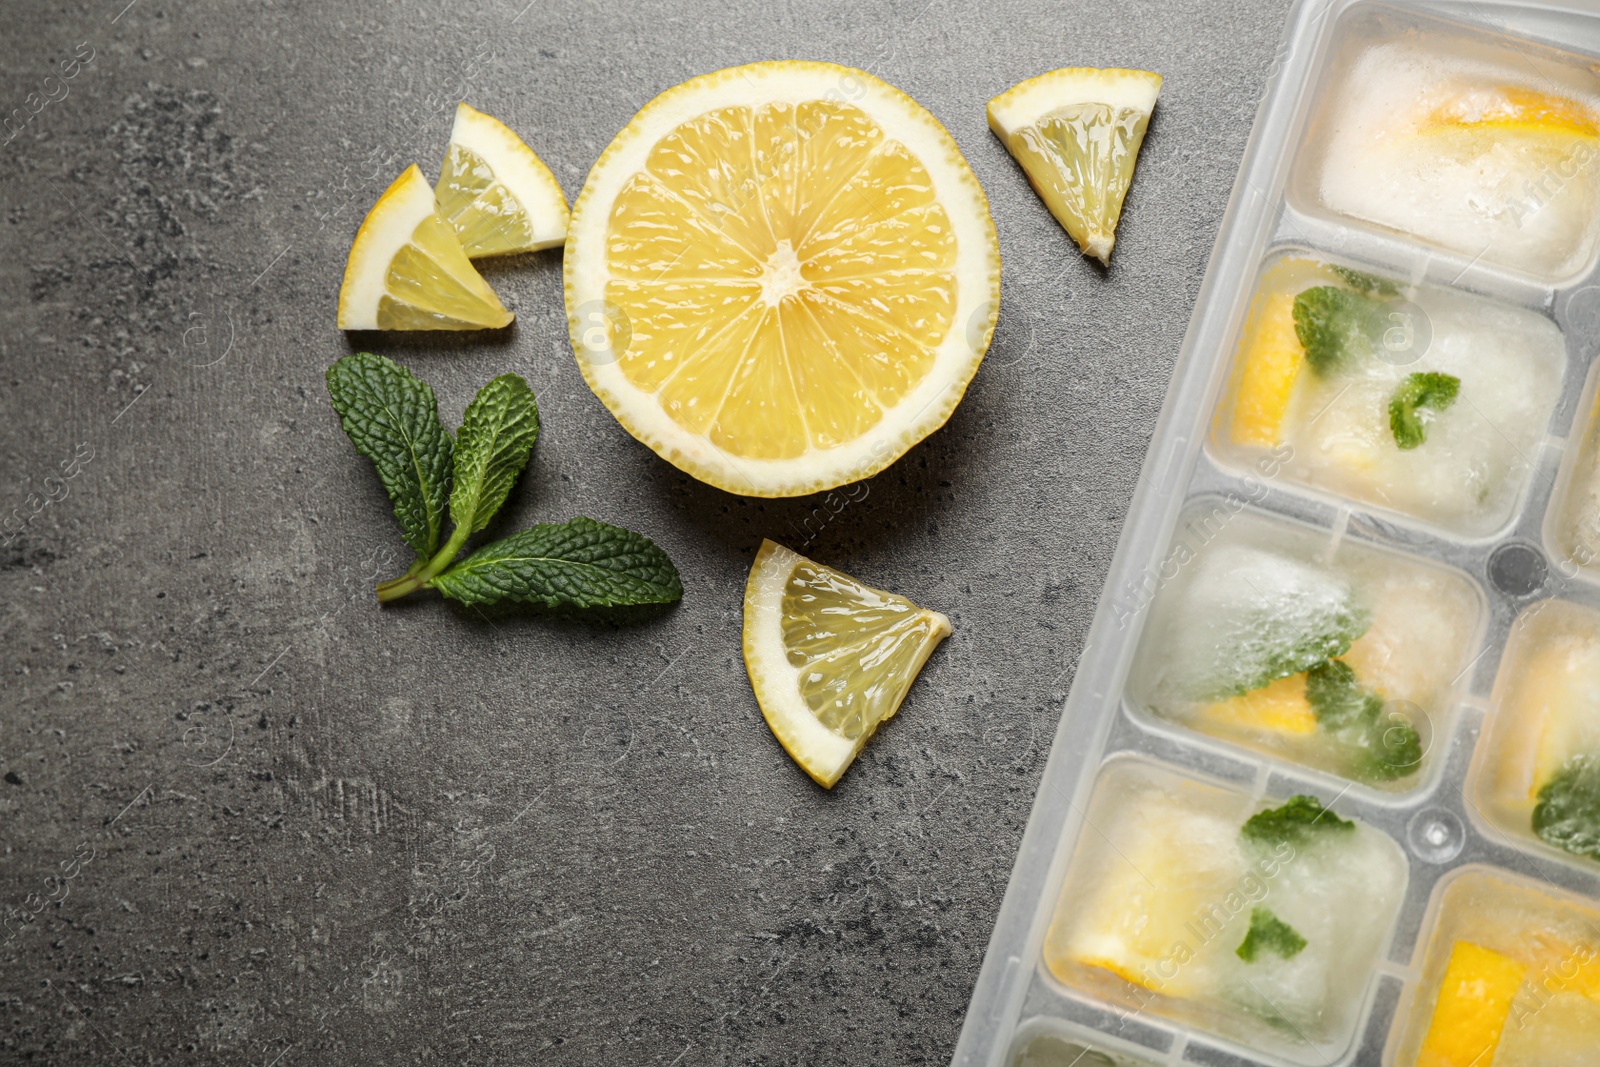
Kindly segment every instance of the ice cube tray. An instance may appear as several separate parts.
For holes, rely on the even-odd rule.
[[[1479,740],[1490,736],[1502,656],[1518,615],[1552,598],[1600,609],[1600,522],[1586,531],[1573,518],[1600,489],[1600,292],[1600,201],[1575,233],[1565,226],[1542,260],[1520,230],[1500,247],[1475,248],[1448,227],[1410,226],[1381,210],[1328,203],[1317,177],[1342,124],[1339,95],[1366,49],[1395,42],[1458,62],[1534,71],[1569,95],[1600,93],[1600,7],[1568,0],[1515,4],[1303,0],[1293,8],[1051,752],[954,1057],[956,1067],[1203,1065],[1298,1067],[1393,1064],[1411,1067],[1401,1035],[1414,1004],[1432,1004],[1424,973],[1441,894],[1466,869],[1500,873],[1567,899],[1600,903],[1600,865],[1505,830],[1484,817],[1474,796]],[[1262,805],[1301,793],[1316,795],[1335,812],[1387,833],[1405,852],[1409,868],[1404,901],[1364,995],[1358,1024],[1346,1047],[1263,1048],[1168,1014],[1136,1010],[1058,979],[1045,964],[1043,946],[1084,827],[1091,795],[1107,766],[1131,757],[1236,790]],[[1432,720],[1425,771],[1400,789],[1377,788],[1159,720],[1138,707],[1129,675],[1173,563],[1173,548],[1196,517],[1248,513],[1294,524],[1325,540],[1329,554],[1354,541],[1460,574],[1482,597],[1469,657]],[[1353,495],[1229,447],[1217,430],[1237,382],[1236,358],[1263,269],[1284,255],[1301,255],[1401,282],[1473,295],[1542,317],[1559,329],[1564,358],[1559,387],[1501,510],[1480,521],[1454,522]],[[1530,192],[1534,208],[1552,195],[1549,183]],[[1600,175],[1598,159],[1581,181]]]

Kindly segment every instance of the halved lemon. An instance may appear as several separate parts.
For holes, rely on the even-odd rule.
[[[790,496],[820,491],[877,473],[947,420],[988,347],[998,309],[1000,265],[996,236],[984,194],[947,131],[908,96],[864,72],[820,62],[765,62],[703,75],[661,94],[640,111],[601,155],[575,204],[565,255],[565,297],[572,343],[587,383],[627,430],[665,459],[702,481],[747,496]]]
[[[461,330],[504,327],[514,318],[470,263],[452,227],[440,216],[433,191],[414,164],[389,186],[363,220],[349,254],[338,302],[338,325],[340,329],[419,330]]]
[[[1032,186],[1083,252],[1107,265],[1114,243],[1115,231],[1137,158],[1161,86],[1162,76],[1148,71],[1123,69],[1063,68],[1027,80],[989,101],[987,112],[990,127],[1023,168]]]
[[[441,213],[454,228],[468,257],[474,258],[532,251],[559,246],[565,241],[570,215],[563,193],[552,172],[522,140],[500,121],[463,103],[458,106],[437,189]]]
[[[952,630],[946,616],[919,607],[902,597],[866,586],[848,575],[812,561],[765,539],[748,576],[744,602],[743,653],[752,688],[770,728],[790,756],[821,786],[832,787],[881,723],[894,715],[931,652]]]

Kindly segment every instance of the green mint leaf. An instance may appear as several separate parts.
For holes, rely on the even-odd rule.
[[[449,499],[452,521],[469,535],[483,529],[504,501],[526,465],[540,429],[535,397],[525,381],[514,374],[505,374],[490,381],[478,393],[464,413],[462,425],[457,434],[453,490]]]
[[[436,397],[431,387],[388,358],[370,353],[356,353],[344,357],[330,367],[325,375],[331,400],[342,427],[358,451],[371,460],[390,498],[404,538],[420,560],[426,560],[437,550],[445,521],[445,507],[451,484],[452,439],[438,418]]]
[[[1371,295],[1390,296],[1398,295],[1398,287],[1395,283],[1385,279],[1349,268],[1335,265],[1330,265],[1333,272],[1351,288],[1363,294]]]
[[[1240,832],[1244,840],[1272,848],[1285,842],[1297,847],[1327,836],[1353,831],[1355,823],[1341,818],[1324,807],[1317,798],[1307,795],[1296,795],[1277,808],[1264,810],[1250,817],[1243,825]]]
[[[1368,703],[1377,711],[1372,720],[1374,727],[1369,734],[1371,741],[1366,747],[1366,758],[1358,770],[1364,770],[1372,779],[1393,780],[1410,775],[1418,769],[1423,757],[1420,735],[1410,721],[1398,713],[1390,713],[1388,723],[1383,722],[1381,716],[1383,705],[1379,698],[1373,697]]]
[[[1388,408],[1391,431],[1396,444],[1401,450],[1411,450],[1421,445],[1425,440],[1427,423],[1431,420],[1433,412],[1442,412],[1453,404],[1459,392],[1460,378],[1451,375],[1435,372],[1411,373],[1396,389],[1389,402]]]
[[[676,568],[660,548],[640,534],[579,516],[563,524],[542,524],[483,547],[432,579],[431,585],[446,596],[468,604],[487,604],[503,601],[584,608],[673,603],[682,597],[682,585]]]
[[[1393,780],[1411,774],[1418,768],[1423,755],[1420,736],[1408,718],[1398,711],[1386,711],[1387,706],[1380,696],[1361,685],[1349,665],[1335,658],[1318,665],[1307,672],[1306,697],[1320,727],[1328,731],[1350,754],[1352,773],[1363,778],[1379,780]]]
[[[1252,909],[1249,926],[1246,936],[1236,950],[1236,955],[1245,962],[1255,962],[1262,951],[1269,951],[1284,959],[1291,959],[1307,946],[1304,937],[1266,908],[1257,906]]]
[[[1331,659],[1317,665],[1307,672],[1306,695],[1308,703],[1320,726],[1326,729],[1336,729],[1360,720],[1367,708],[1368,694],[1357,682],[1353,669],[1341,660]]]
[[[1369,627],[1371,618],[1351,584],[1327,570],[1267,550],[1227,544],[1217,548],[1201,561],[1175,618],[1174,671],[1193,680],[1191,691],[1195,700],[1218,700],[1251,692],[1281,678],[1307,671],[1328,659],[1344,654]]]
[[[1308,362],[1318,375],[1327,376],[1346,371],[1353,362],[1371,353],[1382,336],[1386,322],[1384,304],[1369,296],[1336,286],[1317,286],[1301,292],[1294,301],[1293,314],[1297,336],[1304,350]]]
[[[1568,759],[1554,775],[1540,788],[1532,817],[1532,828],[1539,838],[1556,847],[1578,855],[1600,861],[1600,758],[1593,754],[1579,754]]]

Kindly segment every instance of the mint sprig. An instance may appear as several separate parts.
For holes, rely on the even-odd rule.
[[[676,569],[662,549],[640,534],[580,516],[566,523],[537,525],[460,557],[469,537],[483,529],[502,506],[529,459],[540,428],[536,400],[525,380],[513,374],[498,376],[483,387],[468,406],[454,441],[439,420],[433,389],[384,356],[357,352],[338,361],[327,372],[330,399],[356,449],[371,459],[393,503],[403,534],[418,558],[406,572],[375,587],[379,601],[390,601],[428,587],[468,605],[488,605],[503,601],[582,608],[667,604],[682,598],[682,584]],[[452,529],[443,543],[447,509]]]

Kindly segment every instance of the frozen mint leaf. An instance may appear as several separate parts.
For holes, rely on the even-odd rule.
[[[1318,286],[1301,292],[1295,299],[1292,312],[1297,334],[1309,364],[1318,375],[1327,376],[1347,371],[1355,361],[1370,355],[1384,332],[1386,321],[1384,303],[1369,296],[1336,286]]]
[[[1236,955],[1245,962],[1255,962],[1262,951],[1269,951],[1284,959],[1291,959],[1307,946],[1306,939],[1267,908],[1257,906],[1252,908],[1249,927],[1246,936],[1236,950]]]
[[[683,596],[679,573],[665,553],[645,536],[579,516],[564,524],[542,524],[483,547],[432,579],[431,585],[446,596],[468,604],[488,604],[503,601],[584,608],[673,603]]]
[[[438,418],[436,397],[431,387],[388,358],[370,353],[355,353],[344,357],[327,369],[326,380],[332,404],[357,451],[371,460],[390,499],[404,538],[420,560],[426,560],[437,550],[445,522],[445,506],[451,488],[452,439]]]
[[[1396,284],[1386,279],[1349,268],[1335,265],[1330,265],[1333,272],[1351,288],[1363,294],[1386,296],[1398,296],[1398,288]]]
[[[1356,679],[1353,669],[1341,660],[1333,659],[1319,664],[1307,672],[1306,694],[1307,700],[1320,726],[1326,729],[1336,729],[1361,720],[1368,707],[1369,695]]]
[[[464,413],[462,425],[457,434],[453,488],[450,498],[451,521],[468,535],[482,530],[504,501],[526,465],[539,431],[538,411],[533,393],[520,375],[505,374],[490,381],[478,393]]]
[[[1549,844],[1578,855],[1600,861],[1600,758],[1593,754],[1579,754],[1568,759],[1554,775],[1540,788],[1532,817],[1532,827],[1537,836]]]
[[[1297,848],[1324,837],[1343,834],[1354,830],[1354,823],[1341,818],[1323,806],[1317,798],[1307,795],[1296,795],[1277,808],[1264,810],[1250,817],[1241,828],[1241,837],[1247,841],[1271,848],[1286,842]]]
[[[1393,393],[1388,407],[1391,432],[1397,446],[1404,451],[1414,449],[1424,442],[1428,423],[1436,412],[1441,412],[1449,408],[1457,398],[1460,382],[1459,377],[1437,372],[1411,373]]]
[[[1320,727],[1328,732],[1349,753],[1350,771],[1354,776],[1370,780],[1393,780],[1414,773],[1423,757],[1420,735],[1407,717],[1398,710],[1389,710],[1382,697],[1361,685],[1352,668],[1341,660],[1330,660],[1307,671],[1306,697]]]
[[[1370,625],[1370,616],[1347,581],[1329,571],[1268,550],[1240,545],[1219,546],[1200,562],[1173,622],[1173,670],[1183,679],[1190,698],[1205,702],[1249,693],[1283,677],[1306,671],[1331,658],[1344,654]]]

